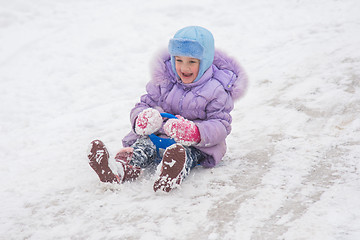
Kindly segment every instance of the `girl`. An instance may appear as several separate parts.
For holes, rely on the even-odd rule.
[[[103,143],[98,140],[92,141],[88,157],[90,166],[94,169],[102,182],[114,182],[119,183],[136,179],[144,169],[157,164],[161,165],[160,173],[153,187],[154,191],[160,190],[168,192],[180,185],[191,169],[199,164],[206,168],[214,167],[220,162],[226,151],[226,137],[230,134],[232,119],[230,113],[234,106],[234,101],[244,94],[247,84],[247,78],[242,68],[231,58],[215,50],[213,36],[207,29],[197,26],[190,26],[179,30],[169,42],[168,53],[161,57],[155,65],[152,80],[146,86],[147,94],[143,95],[140,100],[131,111],[130,118],[133,129],[123,140],[123,148],[116,156],[116,169],[112,171],[108,162],[109,154]],[[176,142],[163,151],[159,151],[147,135],[154,134],[161,136],[173,138]],[[178,118],[165,119],[159,114],[164,112],[176,115]]]

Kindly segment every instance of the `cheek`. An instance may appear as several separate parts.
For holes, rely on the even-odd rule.
[[[192,72],[197,75],[199,71],[199,65],[197,65],[192,68]]]
[[[176,63],[175,68],[177,73],[180,77],[181,70],[181,67],[177,64]]]
[[[175,60],[175,69],[178,70],[179,68],[179,66],[177,62]]]

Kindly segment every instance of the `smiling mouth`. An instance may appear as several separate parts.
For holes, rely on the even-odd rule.
[[[182,73],[183,76],[187,78],[192,76],[194,74],[192,73]]]

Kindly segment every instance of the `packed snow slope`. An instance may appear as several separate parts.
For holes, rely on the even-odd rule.
[[[257,0],[249,1],[239,0],[124,1],[108,0],[11,0],[0,0],[0,239],[203,239],[331,239],[360,240],[360,0]],[[149,173],[137,182],[115,185],[101,183],[87,163],[87,148],[92,139],[101,139],[106,143],[112,156],[120,149],[122,137],[130,130],[129,111],[145,91],[145,84],[150,78],[150,66],[157,53],[166,48],[169,39],[178,29],[189,25],[201,25],[211,30],[215,36],[217,48],[238,59],[249,75],[250,85],[246,96],[237,102],[233,114],[233,130],[228,139],[228,151],[222,163],[214,169],[195,168],[179,189],[168,194],[154,193],[152,187],[155,176]]]

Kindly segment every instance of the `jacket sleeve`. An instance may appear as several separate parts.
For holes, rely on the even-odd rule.
[[[201,140],[196,146],[199,147],[210,147],[218,144],[225,140],[227,136],[231,131],[231,123],[232,119],[230,113],[234,107],[234,103],[232,98],[228,92],[221,86],[219,86],[215,89],[212,100],[207,104],[206,109],[207,116],[206,120],[201,121],[199,120],[195,121],[195,122],[199,129]]]

